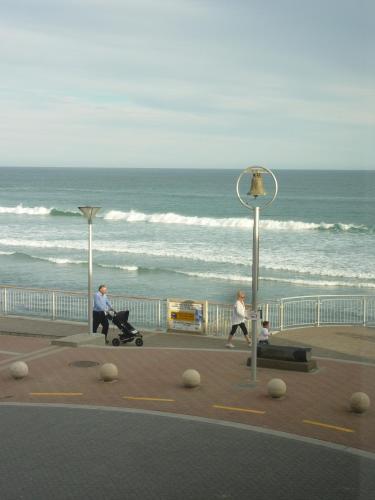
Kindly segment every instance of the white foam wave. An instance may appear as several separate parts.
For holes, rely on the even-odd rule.
[[[17,255],[24,256],[24,257],[37,260],[42,261],[50,262],[59,265],[78,265],[87,264],[87,260],[75,260],[67,258],[49,257],[44,257],[32,255],[25,253],[12,252],[0,251],[0,255],[8,255],[6,256]],[[126,271],[138,271],[138,266],[117,265],[105,264],[101,264],[96,262],[95,264],[99,267],[113,269],[118,269]]]
[[[97,264],[99,267],[113,269],[118,269],[128,271],[137,271],[139,267],[135,266],[117,265],[98,264]]]
[[[35,216],[45,216],[49,215],[62,216],[81,216],[80,212],[76,211],[66,210],[62,210],[54,208],[48,208],[43,206],[29,207],[24,207],[22,203],[14,207],[0,206],[0,214],[26,215]]]
[[[375,283],[361,282],[356,282],[321,280],[309,280],[290,278],[264,277],[260,276],[260,281],[272,281],[303,286],[326,287],[334,287],[375,288]],[[227,281],[231,281],[248,283],[252,283],[252,278],[246,276],[227,274],[225,275],[217,273],[207,273],[180,271],[174,271],[179,274],[183,274],[189,276],[204,279],[215,279]]]
[[[160,257],[195,260],[205,262],[214,262],[239,264],[234,258],[211,254],[208,248],[206,255],[201,252],[197,253],[192,253],[189,249],[185,250],[175,249],[177,250],[170,250],[164,247],[157,246],[157,244],[147,245],[143,245],[137,242],[132,243],[118,242],[102,242],[93,244],[93,248],[96,252],[111,253],[122,253]],[[82,241],[68,240],[53,240],[49,241],[43,240],[14,239],[9,238],[0,239],[0,245],[6,246],[26,248],[60,249],[75,250],[87,250],[87,243]]]
[[[158,224],[169,224],[210,227],[213,228],[234,228],[247,230],[253,228],[253,220],[247,217],[241,218],[215,218],[209,217],[187,216],[182,215],[171,212],[165,213],[156,213],[148,214],[133,210],[125,212],[117,210],[110,210],[104,217],[105,220],[112,221],[125,221],[131,223],[137,223],[142,222]],[[364,225],[360,225],[340,223],[330,223],[322,222],[318,223],[297,221],[293,220],[284,221],[268,219],[264,219],[260,221],[260,227],[265,230],[274,231],[304,231],[317,230],[356,231],[366,232],[370,229]],[[22,203],[14,207],[0,207],[0,214],[30,215],[35,216],[58,215],[80,215],[78,211],[62,210],[42,206],[30,207],[24,207]]]
[[[273,271],[290,272],[292,273],[313,275],[325,277],[338,278],[356,279],[365,280],[375,280],[375,274],[367,272],[353,272],[349,270],[339,269],[331,269],[320,267],[316,269],[309,268],[304,266],[292,265],[285,265],[283,264],[279,265],[274,263],[272,264],[262,265],[262,268]]]
[[[54,257],[44,258],[36,257],[32,256],[33,258],[37,258],[41,260],[45,260],[56,264],[79,265],[83,264],[87,264],[87,261],[83,260],[73,260],[66,258],[52,258]],[[105,264],[97,263],[96,261],[95,265],[102,268],[114,269],[118,269],[126,271],[137,271],[139,267],[135,266],[117,265]]]
[[[165,247],[163,242],[149,244],[137,242],[96,242],[93,246],[94,251],[100,253],[141,255],[152,257],[208,263],[229,264],[248,268],[251,263],[239,253],[229,255],[222,252],[213,252],[209,247],[193,249],[186,246],[174,248],[170,246]],[[309,267],[299,265],[292,261],[286,264],[274,262],[275,255],[263,255],[261,262],[261,269],[266,270],[308,275],[333,278],[341,278],[363,280],[375,280],[375,273],[338,268],[329,268],[318,263]],[[34,248],[87,251],[87,243],[79,240],[50,240],[52,241],[8,238],[0,239],[0,245],[18,248]]]
[[[7,246],[19,247],[34,248],[47,248],[52,249],[56,248],[65,249],[73,249],[82,250],[87,248],[87,243],[85,246],[85,243],[80,241],[58,240],[53,240],[49,241],[43,240],[36,240],[17,238],[4,238],[0,240],[0,245]]]
[[[51,208],[41,207],[25,207],[21,204],[18,205],[14,207],[0,207],[0,214],[6,214],[27,215],[48,215],[50,214],[52,210]]]
[[[313,279],[293,278],[271,277],[260,276],[260,280],[291,284],[302,286],[327,287],[371,288],[375,290],[375,283],[370,281],[360,281],[360,279],[370,280],[375,278],[375,277],[366,273],[343,273],[325,270],[320,273],[304,268],[288,268],[274,265],[273,269],[280,270],[288,270],[295,273],[306,274],[311,274],[339,278],[351,279],[354,281]],[[184,275],[204,279],[215,279],[227,281],[241,282],[250,284],[252,280],[251,276],[235,274],[223,274],[211,272],[192,272],[187,271],[173,270],[173,272]],[[31,255],[28,257],[48,261],[60,265],[70,265],[87,264],[87,261],[64,258],[48,257],[44,258]],[[116,265],[95,263],[97,266],[110,269],[118,269],[131,272],[138,271],[138,266]],[[85,250],[85,245],[78,242],[70,242],[68,241],[59,247],[76,249],[81,246]],[[138,250],[122,249],[124,252],[136,254],[143,253]],[[147,253],[159,256],[165,256],[165,252],[154,251]],[[44,242],[30,241],[30,246],[35,247]],[[18,252],[12,252],[0,251],[1,255],[14,255]],[[207,262],[215,262],[214,259],[209,260],[200,255],[200,260]],[[45,242],[49,248],[54,248],[54,242]],[[169,257],[172,253],[175,258],[179,254],[168,252]],[[7,240],[8,242],[13,243],[20,240]],[[107,250],[100,246],[101,251]],[[1,245],[4,240],[0,240]],[[57,247],[59,242],[55,242]]]
[[[375,288],[375,283],[368,282],[350,281],[324,280],[309,280],[289,278],[280,278],[268,277],[266,278],[259,278],[268,281],[273,281],[291,284],[303,286],[328,287],[338,287],[361,288]]]
[[[215,279],[227,281],[234,281],[250,283],[252,282],[252,278],[248,276],[237,275],[229,274],[224,274],[208,272],[194,272],[188,271],[174,270],[174,272],[178,274],[182,274],[187,276],[200,278],[205,279]]]
[[[65,258],[61,258],[47,257],[49,258],[38,257],[32,256],[32,258],[37,258],[41,260],[45,260],[50,262],[53,263],[61,265],[77,265],[86,264],[87,262],[88,261],[78,260],[73,260]]]
[[[112,210],[105,215],[103,219],[112,221],[141,222],[167,224],[189,225],[194,226],[219,227],[231,227],[248,228],[252,226],[249,220],[245,218],[228,218],[218,219],[206,217],[190,216],[184,216],[172,212],[168,213],[161,213],[147,214],[133,210],[126,212]]]
[[[192,216],[185,216],[171,212],[167,213],[157,213],[147,214],[133,210],[126,212],[115,210],[110,210],[104,217],[105,220],[114,221],[124,221],[132,223],[137,223],[141,222],[163,224],[170,224],[225,228],[251,229],[254,221],[250,218],[216,218]],[[361,225],[338,223],[328,223],[324,222],[318,223],[306,222],[290,220],[286,221],[272,220],[260,220],[260,227],[265,230],[276,231],[298,231],[321,230],[333,230],[344,231],[357,230],[364,231],[368,230],[367,226]]]

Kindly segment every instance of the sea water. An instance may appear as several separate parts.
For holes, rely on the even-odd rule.
[[[87,205],[102,207],[93,224],[93,284],[107,283],[110,292],[136,296],[202,299],[231,303],[237,290],[242,289],[251,297],[253,212],[240,204],[236,194],[236,183],[240,170],[137,169],[0,168],[0,284],[78,291],[87,289],[87,248],[88,224],[77,207]],[[275,202],[260,211],[259,300],[269,300],[291,296],[326,294],[375,294],[375,171],[331,171],[281,170],[274,171],[280,187]]]

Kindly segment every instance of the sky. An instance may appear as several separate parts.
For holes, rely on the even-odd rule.
[[[370,0],[5,0],[0,0],[0,166],[239,168],[259,164],[270,168],[375,169],[375,2]]]

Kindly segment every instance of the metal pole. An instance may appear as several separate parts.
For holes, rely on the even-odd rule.
[[[270,170],[264,167],[253,166],[244,169],[238,178],[236,185],[236,191],[238,199],[243,206],[254,211],[253,236],[253,248],[252,271],[252,311],[253,315],[251,319],[252,321],[252,353],[251,362],[252,382],[256,385],[257,353],[257,342],[258,312],[257,296],[259,275],[259,213],[261,208],[263,209],[274,201],[277,195],[278,189],[278,184],[275,176]],[[253,196],[256,200],[258,196],[262,196],[266,194],[261,183],[259,181],[252,183],[256,174],[259,178],[263,172],[271,175],[274,183],[274,192],[272,198],[261,206],[255,206],[251,203],[246,201],[241,197],[240,190],[240,181],[245,174],[252,174],[252,180],[250,189],[247,195]],[[281,321],[282,325],[282,312],[280,309]]]
[[[252,382],[256,382],[257,360],[257,302],[258,280],[259,258],[259,208],[257,205],[254,209],[253,238],[253,249],[252,272],[252,310],[253,314],[252,325],[252,349],[251,366]]]
[[[88,333],[91,334],[93,333],[93,323],[92,300],[92,222],[90,217],[88,220],[88,311],[87,309],[88,315]]]
[[[82,213],[88,220],[88,291],[87,304],[88,326],[88,333],[91,334],[93,333],[93,323],[92,300],[92,223],[93,219],[101,207],[81,206],[79,209]]]

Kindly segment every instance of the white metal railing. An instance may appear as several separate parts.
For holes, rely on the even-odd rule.
[[[87,321],[87,293],[44,289],[23,288],[12,286],[0,286],[0,314],[5,315],[10,315],[34,317],[49,318],[53,320]],[[140,297],[129,297],[117,295],[111,295],[111,301],[115,310],[120,310],[129,309],[131,312],[131,321],[141,326],[148,328],[165,328],[166,322],[166,309],[165,300]]]
[[[369,295],[321,295],[319,296],[307,296],[283,298],[273,303],[268,304],[268,316],[273,329],[280,330],[291,328],[310,326],[333,325],[352,325],[375,326],[375,296]]]
[[[300,327],[330,325],[352,325],[375,326],[375,295],[320,295],[283,298],[279,300],[259,305],[261,317],[269,320],[273,331]],[[24,288],[5,285],[0,287],[0,315],[10,315],[47,318],[54,320],[87,321],[87,293],[45,289]],[[139,327],[166,330],[167,326],[167,299],[159,299],[118,295],[111,295],[112,304],[116,310],[130,309],[130,321]],[[231,327],[232,305],[220,303],[206,302],[207,318],[205,322],[207,335],[226,337]]]

